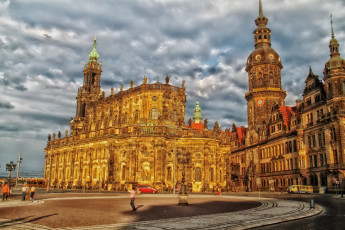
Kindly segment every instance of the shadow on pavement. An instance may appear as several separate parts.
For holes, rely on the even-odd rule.
[[[11,220],[5,221],[1,221],[0,224],[0,228],[3,226],[14,223],[18,221],[24,221],[28,218],[33,217],[31,216],[26,216],[28,217],[24,217]]]
[[[29,216],[15,219],[11,220],[5,221],[0,222],[0,228],[7,226],[11,226],[20,225],[24,223],[28,223],[33,222],[38,220],[43,219],[48,217],[57,215],[57,213],[53,214],[38,217],[31,219],[28,218],[32,217],[34,216]]]
[[[136,208],[137,210],[145,206],[143,205],[138,205]]]
[[[56,213],[48,215],[38,217],[25,221],[25,223],[36,221],[42,219],[53,216],[57,215],[59,214]]]
[[[150,205],[147,209],[138,210],[137,212],[127,211],[120,213],[123,215],[135,216],[136,221],[145,221],[163,219],[173,218],[180,217],[187,217],[212,214],[230,212],[234,212],[248,209],[257,207],[261,205],[261,202],[249,201],[243,201],[239,202],[233,201],[212,201],[208,202],[189,204],[188,206],[170,205],[158,205],[154,206]],[[138,205],[138,208],[144,205]]]

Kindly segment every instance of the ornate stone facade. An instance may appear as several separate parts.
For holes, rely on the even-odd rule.
[[[105,97],[105,93],[101,92],[100,83],[102,65],[98,61],[98,56],[95,39],[93,49],[84,68],[84,82],[82,87],[78,90],[76,116],[70,120],[71,132],[69,137],[67,130],[64,138],[59,134],[49,138],[46,150],[46,161],[45,176],[51,186],[58,186],[112,189],[118,190],[123,189],[131,184],[152,184],[161,189],[166,188],[173,188],[181,179],[181,166],[176,159],[181,154],[188,154],[191,160],[186,169],[186,178],[189,190],[199,191],[212,189],[217,186],[226,186],[225,180],[226,170],[225,159],[230,150],[228,145],[223,145],[221,132],[205,129],[202,124],[201,109],[197,103],[193,126],[197,125],[197,128],[185,127],[185,105],[186,99],[184,81],[181,87],[169,85],[169,76],[165,80],[165,84],[157,82],[149,85],[145,76],[142,85],[134,87],[132,81],[130,89],[124,91],[122,85],[120,92],[115,94],[112,88],[110,97]]]
[[[222,131],[216,121],[213,130],[208,129],[207,118],[203,123],[199,102],[196,103],[193,117],[185,126],[185,83],[180,87],[170,85],[168,75],[164,84],[159,82],[149,84],[145,76],[142,85],[134,87],[132,81],[129,89],[124,90],[122,84],[120,91],[115,94],[113,89],[108,97],[101,91],[100,82],[102,70],[102,64],[98,62],[95,39],[93,49],[84,68],[84,85],[78,90],[76,116],[70,120],[71,132],[65,131],[65,137],[61,137],[61,132],[49,136],[46,149],[45,177],[50,186],[61,186],[120,190],[134,184],[151,184],[160,189],[171,189],[182,180],[182,166],[177,160],[181,154],[189,154],[190,160],[186,167],[187,188],[194,192],[214,190],[217,186],[231,191],[250,190],[286,189],[289,185],[296,184],[312,185],[316,187],[326,186],[330,189],[339,184],[344,184],[345,164],[345,89],[345,61],[339,56],[339,45],[332,30],[332,37],[329,45],[331,57],[324,67],[324,83],[310,69],[305,81],[303,100],[298,100],[295,106],[285,106],[286,92],[282,89],[281,80],[282,63],[278,54],[271,46],[271,30],[267,27],[268,19],[264,16],[260,0],[259,7],[259,15],[255,21],[257,28],[254,32],[255,49],[248,57],[246,67],[249,89],[245,96],[248,108],[248,127],[237,127],[234,123],[231,130]]]
[[[330,44],[330,60],[326,63],[324,71],[324,83],[310,70],[305,82],[305,88],[303,94],[303,100],[298,100],[295,106],[285,106],[284,100],[286,93],[281,87],[280,71],[282,67],[280,57],[271,47],[270,41],[271,31],[266,27],[268,20],[263,14],[262,5],[260,0],[259,15],[255,21],[257,28],[254,33],[255,50],[248,56],[246,71],[248,72],[249,90],[246,94],[248,105],[248,129],[243,127],[238,128],[234,125],[232,130],[230,164],[231,178],[239,188],[250,190],[254,189],[273,190],[285,189],[290,185],[294,184],[313,185],[316,189],[320,186],[326,186],[330,189],[336,189],[336,187],[345,183],[344,175],[345,171],[345,134],[344,130],[345,112],[345,62],[340,56],[338,48],[339,44],[334,37],[333,28]]]

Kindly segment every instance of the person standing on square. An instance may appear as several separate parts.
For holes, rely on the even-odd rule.
[[[22,193],[22,201],[25,201],[25,199],[27,192],[27,186],[24,184],[21,191]]]
[[[2,190],[3,196],[2,201],[4,201],[6,199],[7,200],[9,193],[9,187],[5,181],[3,188],[2,186]]]
[[[131,189],[133,190],[128,190],[128,191],[130,194],[130,204],[132,208],[132,211],[136,211],[137,210],[135,206],[134,199],[135,201],[136,192],[134,188]]]
[[[30,190],[30,198],[31,202],[33,202],[35,193],[36,191],[36,189],[33,185]]]

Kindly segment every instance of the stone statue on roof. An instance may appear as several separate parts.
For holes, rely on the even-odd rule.
[[[204,121],[204,128],[207,129],[208,127],[208,120],[206,118]]]
[[[190,129],[192,126],[192,121],[191,117],[188,121],[189,127]]]

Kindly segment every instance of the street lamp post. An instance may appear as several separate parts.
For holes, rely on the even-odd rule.
[[[182,171],[181,188],[178,198],[179,196],[179,201],[178,205],[188,205],[188,195],[186,191],[185,182],[185,165],[188,164],[189,164],[190,159],[190,155],[185,153],[179,153],[177,157],[178,163],[181,164],[182,164]]]
[[[6,164],[6,171],[9,171],[8,178],[8,182],[10,185],[11,172],[14,171],[15,171],[16,166],[17,165],[12,162],[14,161],[9,162],[11,163]]]
[[[21,150],[19,153],[19,158],[17,162],[18,163],[17,172],[16,178],[16,182],[15,189],[17,187],[19,174],[20,165],[23,159],[22,157],[21,159]]]

